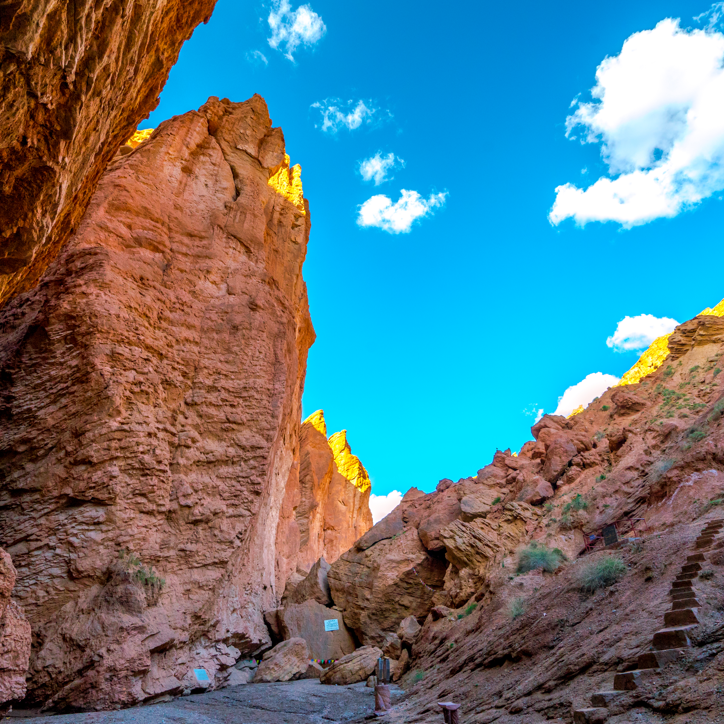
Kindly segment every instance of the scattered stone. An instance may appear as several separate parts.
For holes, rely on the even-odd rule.
[[[294,638],[287,641],[284,641],[265,653],[262,662],[258,667],[253,679],[253,683],[262,683],[283,682],[301,678],[308,670],[310,663],[309,652],[305,640],[300,638]]]
[[[323,674],[320,679],[322,684],[346,685],[365,681],[374,671],[378,660],[382,655],[381,649],[371,646],[365,646],[333,663]]]

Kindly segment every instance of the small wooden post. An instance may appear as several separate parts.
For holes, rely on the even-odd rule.
[[[449,702],[438,702],[438,704],[443,710],[445,724],[459,724],[459,711],[460,705]]]

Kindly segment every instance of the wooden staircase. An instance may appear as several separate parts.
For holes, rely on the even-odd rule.
[[[698,577],[702,562],[706,560],[705,553],[710,550],[717,536],[724,526],[724,519],[709,522],[703,529],[696,541],[693,554],[689,555],[685,564],[673,583],[669,593],[672,605],[671,609],[665,613],[664,627],[654,634],[652,642],[652,650],[640,655],[637,662],[638,669],[615,674],[613,691],[603,691],[593,694],[591,698],[591,707],[574,711],[574,724],[601,724],[607,720],[609,704],[624,693],[638,688],[643,682],[655,677],[662,666],[679,658],[686,648],[692,646],[688,635],[699,623],[697,612],[700,605],[693,587],[693,581]]]

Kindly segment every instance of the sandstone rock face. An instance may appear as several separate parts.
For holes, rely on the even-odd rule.
[[[347,685],[364,681],[374,672],[378,658],[382,656],[382,652],[379,648],[371,646],[363,646],[333,664],[328,668],[320,678],[321,684],[340,685]]]
[[[157,104],[159,94],[183,44],[199,23],[209,19],[216,0],[150,0],[146,2],[87,0],[59,3],[48,0],[26,0],[4,4],[0,17],[0,76],[4,90],[0,99],[0,306],[16,293],[33,285],[78,225],[104,170],[118,149]]]
[[[282,682],[300,678],[305,674],[309,666],[309,653],[306,642],[300,638],[293,638],[279,644],[264,654],[263,659],[254,676],[253,683],[263,683]]]
[[[24,699],[26,691],[26,675],[28,668],[31,646],[31,632],[29,624],[18,604],[11,597],[16,578],[16,573],[9,554],[0,548],[0,719],[8,702]]]
[[[297,567],[307,570],[322,556],[331,564],[358,539],[372,527],[372,517],[369,509],[370,481],[364,466],[352,453],[344,430],[328,438],[323,411],[314,412],[301,427],[299,465],[293,467],[287,486],[283,504],[277,542],[277,579],[279,587]]]
[[[300,582],[295,587],[289,598],[289,602],[293,604],[303,603],[304,601],[311,600],[315,601],[323,606],[331,606],[332,602],[330,589],[328,579],[328,573],[330,566],[322,556],[314,565],[307,576]]]
[[[314,339],[302,270],[310,228],[309,210],[301,195],[298,167],[289,168],[281,129],[273,129],[264,101],[258,95],[241,105],[212,99],[200,109],[163,123],[147,142],[114,162],[102,180],[81,225],[35,289],[16,297],[0,314],[0,543],[9,550],[19,573],[15,591],[33,627],[36,644],[28,680],[30,701],[80,708],[123,706],[198,687],[192,669],[206,669],[213,687],[242,655],[250,655],[271,642],[261,613],[278,605],[275,569],[278,520],[285,489],[298,453],[300,403],[308,348]]]

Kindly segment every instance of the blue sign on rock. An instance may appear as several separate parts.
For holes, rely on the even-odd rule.
[[[208,682],[209,678],[208,674],[205,669],[194,669],[194,672],[198,681],[201,682]]]

